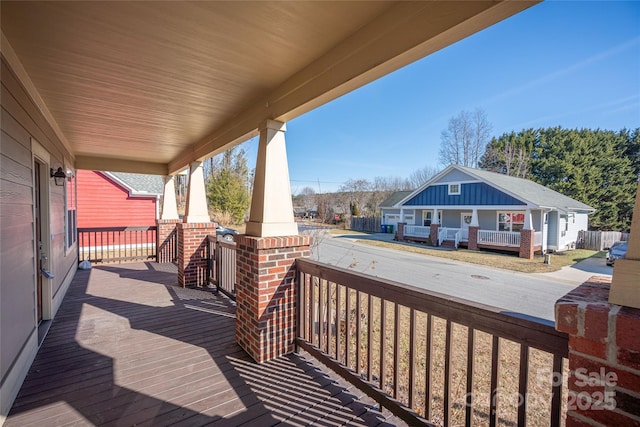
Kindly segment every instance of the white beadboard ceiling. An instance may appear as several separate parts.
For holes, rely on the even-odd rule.
[[[177,172],[191,162],[217,153],[256,134],[259,124],[266,119],[287,121],[530,6],[536,2],[472,1],[395,2],[383,1],[282,1],[108,2],[4,1],[0,3],[2,37],[2,54],[19,77],[32,83],[31,91],[71,152],[76,168],[165,174]]]

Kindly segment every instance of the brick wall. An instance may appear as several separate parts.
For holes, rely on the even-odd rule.
[[[296,312],[295,296],[295,258],[310,256],[311,236],[269,237],[256,237],[243,235],[236,238],[237,248],[237,275],[238,281],[236,289],[236,340],[256,361],[261,362],[292,352],[294,348]]]
[[[478,233],[481,227],[477,226],[470,226],[468,230],[468,249],[471,250],[479,250],[478,245]]]
[[[406,224],[406,223],[399,222],[397,225],[397,229],[398,228],[396,233],[395,240],[399,241],[403,241],[404,239],[404,228]]]
[[[440,224],[431,224],[430,227],[430,238],[433,246],[438,246],[438,233],[440,226]]]
[[[177,262],[177,235],[176,224],[181,221],[177,219],[173,220],[157,220],[157,262],[162,263],[168,263]]]
[[[610,279],[594,277],[569,293],[556,303],[556,329],[569,334],[569,362],[570,374],[568,384],[569,390],[566,427],[611,425],[640,426],[640,310],[608,303]]]
[[[534,236],[535,230],[531,229],[532,230],[520,230],[520,245],[519,256],[520,258],[533,259],[534,257]]]
[[[206,285],[208,261],[207,256],[207,235],[215,235],[216,223],[176,223],[178,246],[178,284],[183,287],[196,287]]]

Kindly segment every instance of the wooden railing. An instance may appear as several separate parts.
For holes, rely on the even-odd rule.
[[[235,301],[236,293],[236,243],[225,239],[222,236],[208,235],[208,279],[209,283],[215,286],[217,290],[222,292]]]
[[[477,243],[480,244],[499,246],[520,247],[520,232],[497,231],[483,230],[479,230]]]
[[[78,228],[78,235],[79,261],[87,260],[93,263],[117,263],[156,259],[156,240],[157,226],[142,226],[140,227],[108,227]]]
[[[568,354],[568,335],[556,331],[552,323],[506,313],[499,309],[304,259],[297,259],[297,345],[331,368],[410,425],[429,425],[430,421],[445,426],[478,423],[491,425],[544,425],[559,426],[563,417],[562,402],[567,392],[562,379],[568,368],[564,360]]]

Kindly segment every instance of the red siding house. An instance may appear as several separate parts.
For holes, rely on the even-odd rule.
[[[77,228],[132,226],[155,226],[158,215],[159,198],[163,191],[162,177],[153,175],[77,170]]]

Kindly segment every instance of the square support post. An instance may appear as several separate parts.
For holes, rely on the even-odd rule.
[[[157,221],[157,263],[168,263],[177,262],[177,256],[178,252],[177,243],[177,235],[176,224],[182,221],[178,219],[162,219]]]
[[[566,426],[571,427],[614,425],[623,426],[640,425],[640,309],[625,307],[609,303],[610,283],[609,277],[593,277],[555,303],[556,330],[569,334],[569,369]],[[562,379],[562,373],[557,373],[557,377]]]
[[[477,251],[479,249],[478,246],[478,233],[481,227],[477,226],[469,226],[468,233],[468,249],[471,250]]]
[[[436,224],[432,223],[430,226],[430,239],[433,246],[438,246],[438,234],[440,226],[440,224]]]
[[[177,229],[178,253],[178,284],[183,287],[196,287],[205,286],[207,281],[208,260],[207,253],[208,235],[215,235],[216,231],[216,223],[209,222],[205,223],[178,223],[176,227]]]
[[[296,278],[295,259],[310,256],[311,237],[306,235],[282,237],[258,237],[242,235],[236,237],[237,249],[237,273],[238,281],[236,289],[236,341],[254,360],[261,363],[291,352],[294,348],[296,325]]]
[[[400,241],[404,241],[404,228],[406,224],[407,223],[401,222],[400,221],[397,225],[398,227],[397,232],[395,238],[395,240]]]
[[[534,238],[535,230],[531,229],[524,229],[520,231],[520,242],[519,257],[528,259],[532,260],[534,257]]]

